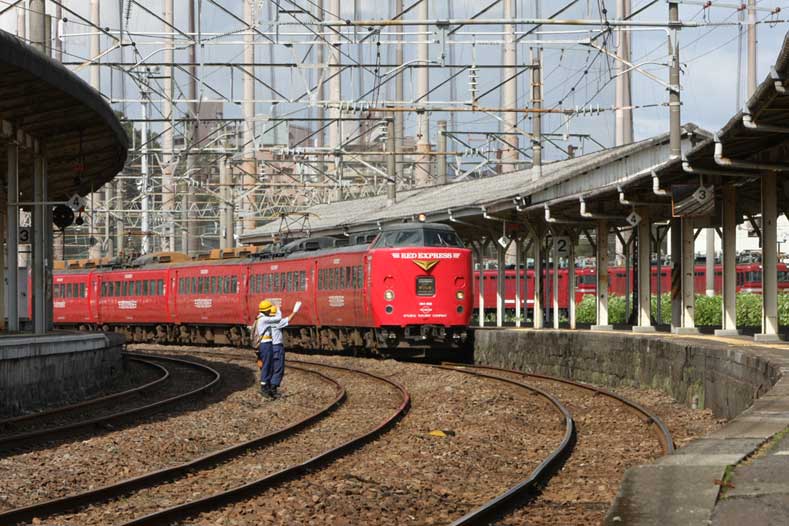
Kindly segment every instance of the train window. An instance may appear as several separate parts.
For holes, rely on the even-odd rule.
[[[317,286],[318,290],[323,290],[323,269],[319,269],[318,274],[318,281]]]
[[[299,274],[300,286],[299,290],[301,291],[305,291],[306,289],[306,271],[300,271]]]
[[[237,275],[236,277],[235,275],[231,277],[231,293],[235,294],[236,293],[238,292],[238,282]]]
[[[780,282],[785,282],[789,281],[789,272],[785,271],[778,271],[778,275],[777,273],[779,283]]]
[[[123,297],[127,296],[128,288],[128,282],[124,281],[119,283],[121,283],[120,294],[120,296]]]
[[[143,294],[143,289],[142,284],[143,286],[143,281],[141,280],[137,280],[136,283],[135,287],[136,291],[136,296],[142,296]]]
[[[87,297],[86,290],[86,286],[84,283],[80,283],[79,286],[80,292],[79,296],[80,298],[84,298]]]
[[[148,284],[148,280],[143,280],[142,283],[142,296],[147,296],[149,295]]]
[[[194,277],[192,278],[191,279],[191,289],[190,289],[192,294],[196,294],[198,290],[198,278]]]
[[[424,246],[429,247],[458,247],[462,248],[463,244],[455,232],[449,231],[430,230],[426,229],[424,232]]]
[[[158,295],[163,296],[164,294],[164,281],[165,280],[161,279],[157,281],[157,283]]]
[[[357,284],[356,286],[357,281],[356,276],[357,268],[355,265],[354,267],[350,267],[351,276],[350,277],[351,288],[357,288]]]
[[[217,292],[216,283],[216,277],[214,276],[213,275],[210,279],[210,292],[211,294],[215,294]]]
[[[354,282],[352,279],[352,268],[350,267],[345,267],[345,284],[346,288],[351,288],[353,287],[352,283]]]
[[[394,247],[397,235],[397,232],[384,232],[379,236],[378,240],[375,244],[375,248],[381,248]]]
[[[334,286],[334,280],[335,276],[334,269],[327,269],[327,271],[328,283],[326,288],[329,290],[333,290]]]
[[[286,291],[286,282],[287,276],[285,272],[280,273],[280,291]]]
[[[358,268],[357,274],[358,286],[360,289],[364,288],[364,274],[363,267],[361,264]]]
[[[422,240],[422,232],[419,230],[410,230],[406,231],[401,231],[397,233],[397,237],[395,239],[395,246],[421,246]]]
[[[66,298],[70,298],[72,297],[71,294],[72,290],[71,288],[71,284],[67,284],[66,287]]]

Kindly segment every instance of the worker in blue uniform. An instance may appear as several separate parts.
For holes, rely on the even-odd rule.
[[[259,358],[262,363],[260,384],[261,394],[270,399],[278,398],[278,389],[281,384],[284,374],[284,350],[282,329],[288,326],[290,320],[299,310],[302,302],[297,302],[292,313],[288,316],[283,318],[277,307],[267,300],[263,300],[259,305],[260,313],[253,324],[252,333],[257,345]]]

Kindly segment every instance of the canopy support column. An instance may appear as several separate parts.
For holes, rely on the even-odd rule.
[[[761,179],[762,221],[762,287],[763,302],[762,313],[762,333],[755,335],[754,340],[759,341],[779,341],[778,333],[777,276],[777,199],[776,176],[775,172],[770,172],[763,175]]]
[[[608,269],[608,225],[607,220],[603,219],[597,221],[596,233],[596,324],[592,326],[592,330],[611,330],[613,327],[609,325],[608,310],[608,300],[609,296],[608,291],[609,280]]]
[[[737,224],[736,209],[736,193],[734,185],[728,185],[723,187],[722,220],[722,272],[723,283],[722,289],[723,299],[722,328],[715,331],[716,336],[730,336],[738,334],[736,323],[736,228]]]

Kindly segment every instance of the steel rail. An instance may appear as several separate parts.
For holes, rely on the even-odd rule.
[[[137,358],[130,358],[130,360],[158,370],[161,374],[159,377],[145,384],[122,391],[99,397],[89,399],[73,404],[55,408],[41,412],[33,413],[0,420],[0,429],[22,422],[46,418],[58,414],[74,410],[101,404],[131,395],[136,394],[155,386],[169,378],[169,371],[160,365],[149,361]]]
[[[482,524],[487,524],[492,516],[500,513],[502,509],[510,505],[517,499],[531,492],[548,480],[558,465],[568,457],[574,448],[573,437],[575,433],[575,427],[572,415],[568,408],[552,395],[542,389],[507,378],[488,374],[473,370],[474,366],[457,364],[453,366],[435,364],[435,368],[496,380],[526,389],[539,395],[548,400],[564,418],[565,432],[561,442],[525,479],[451,523],[451,526],[460,526]]]
[[[317,455],[301,463],[295,464],[262,478],[251,481],[235,488],[158,511],[122,524],[124,526],[170,524],[174,521],[222,506],[258,494],[283,482],[304,475],[317,468],[341,457],[362,446],[394,426],[406,413],[410,407],[411,400],[410,395],[404,386],[393,380],[362,370],[306,361],[288,361],[291,363],[319,367],[360,374],[388,384],[400,392],[402,400],[398,408],[372,430],[351,439],[342,444]]]
[[[149,358],[160,361],[167,361],[201,369],[212,376],[211,381],[190,391],[166,398],[149,404],[99,417],[60,426],[19,434],[0,437],[0,450],[6,450],[14,447],[27,446],[31,440],[41,440],[48,437],[53,438],[81,429],[141,415],[146,414],[160,410],[167,405],[183,400],[207,391],[219,382],[221,378],[220,373],[214,369],[205,365],[177,358],[154,355],[144,355]],[[142,355],[123,353],[131,357],[142,357]]]
[[[339,382],[319,372],[304,368],[291,366],[295,369],[317,376],[322,380],[333,385],[335,389],[335,398],[317,411],[283,428],[202,456],[186,462],[144,474],[91,490],[11,510],[0,514],[0,524],[11,525],[30,522],[34,517],[39,519],[116,498],[136,490],[149,487],[158,482],[169,481],[193,472],[198,469],[206,469],[251,450],[263,447],[288,437],[300,431],[327,416],[346,401],[346,390]]]
[[[621,403],[638,416],[645,418],[645,424],[650,427],[653,431],[662,448],[665,455],[673,454],[675,450],[673,439],[669,429],[658,415],[636,402],[623,397],[617,394],[602,388],[592,385],[578,382],[564,378],[541,374],[524,372],[489,366],[475,365],[474,367],[481,369],[514,374],[527,378],[533,378],[567,384],[573,387],[584,389],[613,399]],[[459,367],[468,367],[463,364],[453,364]]]

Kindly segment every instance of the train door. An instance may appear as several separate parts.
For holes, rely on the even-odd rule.
[[[364,325],[366,311],[365,306],[365,301],[366,297],[363,286],[364,282],[363,278],[364,274],[363,270],[364,256],[356,255],[350,262],[352,263],[351,272],[351,281],[350,288],[353,294],[354,310],[354,319],[352,325],[356,326],[360,326]]]
[[[166,301],[170,318],[169,323],[176,323],[178,318],[177,300],[179,293],[184,292],[178,288],[179,280],[179,272],[177,269],[169,270],[168,277],[168,286],[165,292],[166,296]]]
[[[88,306],[90,321],[93,323],[100,323],[99,314],[99,305],[102,282],[100,275],[94,272],[89,272],[87,280],[89,284],[88,301]]]

